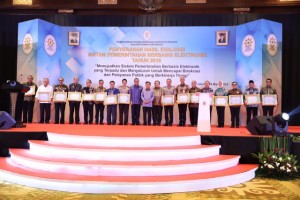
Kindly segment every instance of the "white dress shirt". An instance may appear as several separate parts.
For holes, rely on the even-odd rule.
[[[47,85],[47,86],[42,85],[40,86],[39,86],[37,91],[36,94],[35,98],[38,100],[40,100],[40,95],[39,97],[40,92],[48,92],[50,96],[50,99],[54,98],[53,97],[53,87],[51,85]],[[42,103],[52,103],[50,102],[39,102]]]

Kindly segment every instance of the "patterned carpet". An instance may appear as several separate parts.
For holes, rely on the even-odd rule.
[[[133,195],[115,194],[99,195],[89,194],[71,193],[37,189],[13,184],[0,180],[0,199],[3,200],[100,200],[171,200],[194,200],[211,199],[209,200],[218,199],[231,199],[229,200],[238,199],[274,200],[282,200],[289,199],[300,200],[300,179],[289,181],[281,181],[270,179],[256,178],[248,182],[230,187],[203,191],[199,192],[180,193],[168,194],[146,195]]]

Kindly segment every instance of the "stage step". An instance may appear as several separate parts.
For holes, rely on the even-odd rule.
[[[151,161],[172,160],[193,159],[200,158],[204,158],[219,155],[220,145],[199,145],[187,146],[165,147],[126,147],[119,148],[111,147],[99,147],[79,145],[72,145],[68,144],[56,143],[48,141],[29,141],[30,147],[30,151],[34,154],[39,155],[41,154],[46,156],[55,157],[59,157],[64,156],[68,158],[72,158],[86,160],[96,160],[119,161]]]
[[[126,161],[122,162],[118,161],[105,161],[86,160],[72,159],[64,157],[56,158],[49,157],[42,154],[38,155],[32,154],[30,150],[18,149],[10,149],[11,157],[12,161],[20,166],[38,170],[60,173],[93,176],[142,176],[146,174],[150,176],[181,175],[186,174],[200,173],[221,170],[235,166],[238,164],[240,156],[221,155],[205,158],[178,160],[154,161]]]
[[[0,158],[0,177],[5,180],[10,182],[37,188],[50,189],[71,192],[98,193],[115,193],[138,194],[168,193],[177,192],[197,191],[201,190],[217,188],[229,186],[244,182],[254,178],[257,165],[240,165],[222,170],[211,172],[201,173],[197,173],[186,175],[160,176],[82,176],[82,175],[47,172],[20,167],[19,165],[14,164],[10,158]]]
[[[200,135],[188,136],[172,136],[168,134],[162,134],[161,136],[151,137],[143,137],[145,136],[139,137],[111,136],[103,136],[89,135],[67,134],[63,134],[59,133],[47,132],[48,140],[53,142],[76,145],[84,145],[84,144],[92,146],[111,147],[169,147],[178,146],[201,145],[201,140]]]

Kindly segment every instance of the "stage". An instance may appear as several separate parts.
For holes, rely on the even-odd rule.
[[[0,158],[0,175],[5,180],[19,184],[34,187],[72,192],[97,193],[112,193],[143,194],[196,191],[228,186],[244,182],[254,178],[257,165],[251,154],[259,152],[259,139],[266,136],[255,136],[250,134],[246,128],[222,128],[212,127],[211,133],[198,133],[196,127],[180,127],[174,126],[170,127],[158,126],[129,126],[87,125],[81,124],[77,125],[39,124],[33,123],[24,128],[15,128],[0,131],[0,144],[3,158]],[[289,131],[293,133],[300,133],[300,127],[290,127]]]

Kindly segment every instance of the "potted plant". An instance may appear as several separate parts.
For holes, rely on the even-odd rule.
[[[261,152],[253,155],[258,159],[259,163],[259,167],[256,173],[259,176],[279,179],[284,180],[294,179],[298,177],[298,169],[296,156],[288,152],[290,137],[279,137],[276,136],[272,137],[265,137],[261,138],[260,142],[261,146]]]

